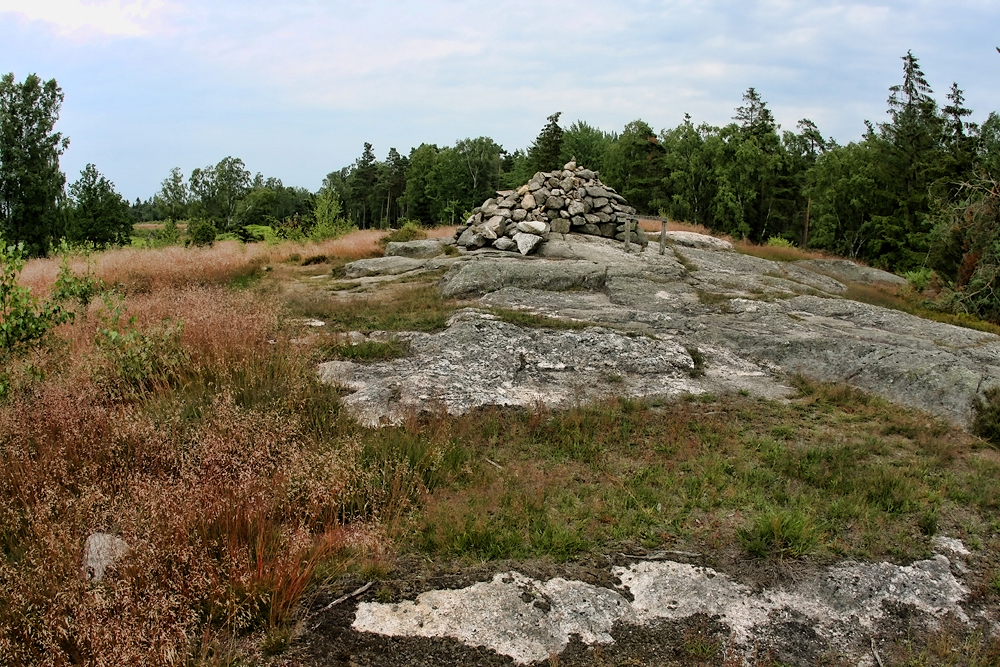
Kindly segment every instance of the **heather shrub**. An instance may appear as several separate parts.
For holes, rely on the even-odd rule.
[[[410,221],[406,221],[400,228],[386,235],[380,240],[380,244],[384,247],[390,242],[403,242],[427,238],[427,233],[423,230],[418,222]]]

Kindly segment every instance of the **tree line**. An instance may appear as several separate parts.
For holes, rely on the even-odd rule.
[[[642,213],[658,214],[757,242],[774,238],[864,261],[897,272],[934,272],[958,289],[972,284],[985,299],[994,299],[999,248],[993,216],[1000,177],[1000,116],[992,112],[981,124],[973,122],[962,91],[954,82],[940,103],[912,52],[902,57],[902,82],[889,89],[886,120],[866,123],[862,139],[840,146],[808,119],[799,120],[794,131],[782,130],[758,90],[748,88],[729,125],[696,124],[687,114],[679,125],[657,132],[644,120],[634,120],[619,133],[604,131],[579,120],[561,127],[559,113],[552,114],[529,147],[509,152],[488,136],[458,140],[451,147],[423,143],[404,155],[392,147],[382,161],[368,142],[355,162],[328,174],[318,192],[283,185],[279,179],[253,175],[239,158],[229,157],[185,176],[179,168],[172,170],[153,197],[127,205],[92,164],[67,189],[57,161],[69,141],[53,130],[63,94],[54,81],[43,82],[33,75],[19,85],[9,73],[0,83],[0,230],[6,239],[23,241],[31,253],[41,254],[60,236],[104,245],[124,242],[131,221],[203,219],[222,231],[247,236],[246,229],[265,226],[299,235],[319,225],[328,230],[395,227],[407,219],[426,224],[461,223],[472,209],[499,189],[516,188],[538,171],[556,170],[571,159],[596,171]]]

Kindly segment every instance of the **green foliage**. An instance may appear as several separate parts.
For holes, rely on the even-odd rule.
[[[179,227],[174,219],[170,217],[156,235],[154,244],[158,247],[162,247],[166,246],[179,244],[181,235]]]
[[[93,270],[88,252],[84,251],[88,266],[86,273],[80,276],[74,274],[69,264],[69,248],[65,241],[61,241],[59,251],[62,258],[59,272],[53,287],[52,296],[53,300],[59,303],[76,302],[85,310],[94,297],[105,291],[105,285],[103,280],[93,275]]]
[[[188,233],[193,244],[197,246],[209,246],[213,244],[216,238],[218,231],[214,225],[208,220],[199,220],[189,223],[188,229]]]
[[[21,83],[15,82],[13,72],[0,77],[0,234],[10,242],[23,245],[23,251],[29,256],[45,255],[53,241],[61,235],[61,224],[58,201],[62,195],[65,178],[59,169],[59,157],[68,147],[68,140],[54,130],[64,96],[54,79],[44,82],[32,73]]]
[[[749,527],[738,528],[736,533],[738,541],[747,552],[757,557],[762,558],[775,555],[781,557],[789,556],[797,558],[810,554],[819,546],[822,536],[810,517],[797,509],[775,509],[761,513],[755,518]]]
[[[767,239],[766,245],[770,247],[787,248],[792,248],[796,247],[794,243],[785,238],[776,236],[773,236]]]
[[[557,112],[547,118],[547,123],[526,153],[531,173],[542,171],[553,171],[561,168],[563,164],[560,160],[562,153],[564,132],[558,123],[562,112]]]
[[[339,237],[351,230],[352,226],[342,216],[342,209],[340,199],[336,192],[328,188],[322,188],[315,201],[315,209],[314,213],[316,222],[310,233],[310,239],[316,242]]]
[[[906,272],[903,275],[914,289],[918,291],[923,291],[929,286],[934,272],[929,268],[925,267]]]
[[[405,242],[427,238],[427,233],[423,230],[418,222],[408,220],[398,229],[382,237],[378,242],[385,247],[389,242]]]
[[[985,390],[983,398],[976,398],[974,402],[974,418],[972,428],[973,432],[995,445],[1000,446],[1000,386],[995,386]]]
[[[390,340],[385,342],[375,341],[365,341],[355,344],[344,344],[336,341],[331,345],[321,346],[323,353],[328,356],[355,361],[385,361],[406,356],[409,352],[409,346],[404,341]]]
[[[121,399],[130,399],[138,397],[151,390],[175,384],[189,361],[189,356],[180,341],[184,327],[182,321],[167,319],[145,331],[136,326],[136,316],[131,316],[124,322],[124,308],[121,302],[109,295],[104,300],[105,309],[100,315],[102,322],[95,335],[95,344],[103,354],[107,363],[98,370],[97,382],[112,396]]]
[[[73,205],[70,222],[67,228],[67,238],[74,243],[88,242],[99,248],[115,245],[127,245],[132,229],[132,221],[129,204],[114,189],[114,184],[101,175],[93,164],[87,164],[77,181],[69,185],[69,194]]]
[[[26,262],[23,242],[16,245],[9,245],[0,237],[0,319],[0,351],[15,351],[23,347],[37,343],[53,327],[73,319],[73,313],[65,309],[60,303],[53,301],[39,302],[30,292],[28,288],[19,285],[18,278]]]

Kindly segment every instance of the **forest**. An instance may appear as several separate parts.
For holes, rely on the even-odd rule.
[[[166,176],[159,191],[144,201],[125,202],[92,164],[68,188],[58,168],[45,172],[49,189],[26,208],[15,202],[17,171],[28,169],[7,146],[18,95],[27,96],[28,80],[20,87],[8,74],[0,92],[2,144],[0,148],[0,230],[9,242],[23,241],[31,254],[44,254],[58,238],[102,246],[127,243],[131,223],[183,219],[208,231],[209,242],[216,232],[251,242],[272,233],[286,238],[329,237],[353,228],[386,230],[410,221],[426,225],[463,223],[472,209],[500,189],[516,188],[537,171],[556,170],[571,159],[597,172],[640,212],[700,225],[717,232],[763,244],[772,240],[847,257],[908,276],[917,287],[935,289],[938,306],[1000,321],[998,204],[1000,200],[1000,116],[994,111],[977,124],[956,82],[939,101],[912,51],[902,57],[902,81],[889,89],[886,120],[865,122],[864,137],[841,146],[807,118],[799,121],[794,131],[780,128],[762,96],[751,86],[727,126],[697,124],[687,114],[680,125],[658,131],[641,119],[629,123],[619,132],[607,132],[580,120],[561,127],[559,112],[551,115],[530,147],[509,151],[488,136],[460,139],[452,147],[423,143],[404,155],[392,147],[381,161],[370,142],[353,163],[327,174],[318,193],[284,185],[280,179],[251,173],[240,158],[230,157],[186,175],[177,167]],[[39,121],[56,117],[62,93],[54,83],[34,80]],[[67,141],[49,126],[39,129],[56,161]]]

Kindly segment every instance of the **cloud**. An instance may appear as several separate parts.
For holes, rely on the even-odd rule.
[[[12,14],[28,21],[39,21],[52,27],[58,34],[79,39],[107,36],[146,36],[164,27],[163,16],[175,9],[167,0],[34,0],[27,2],[20,0],[0,0],[0,15]]]

